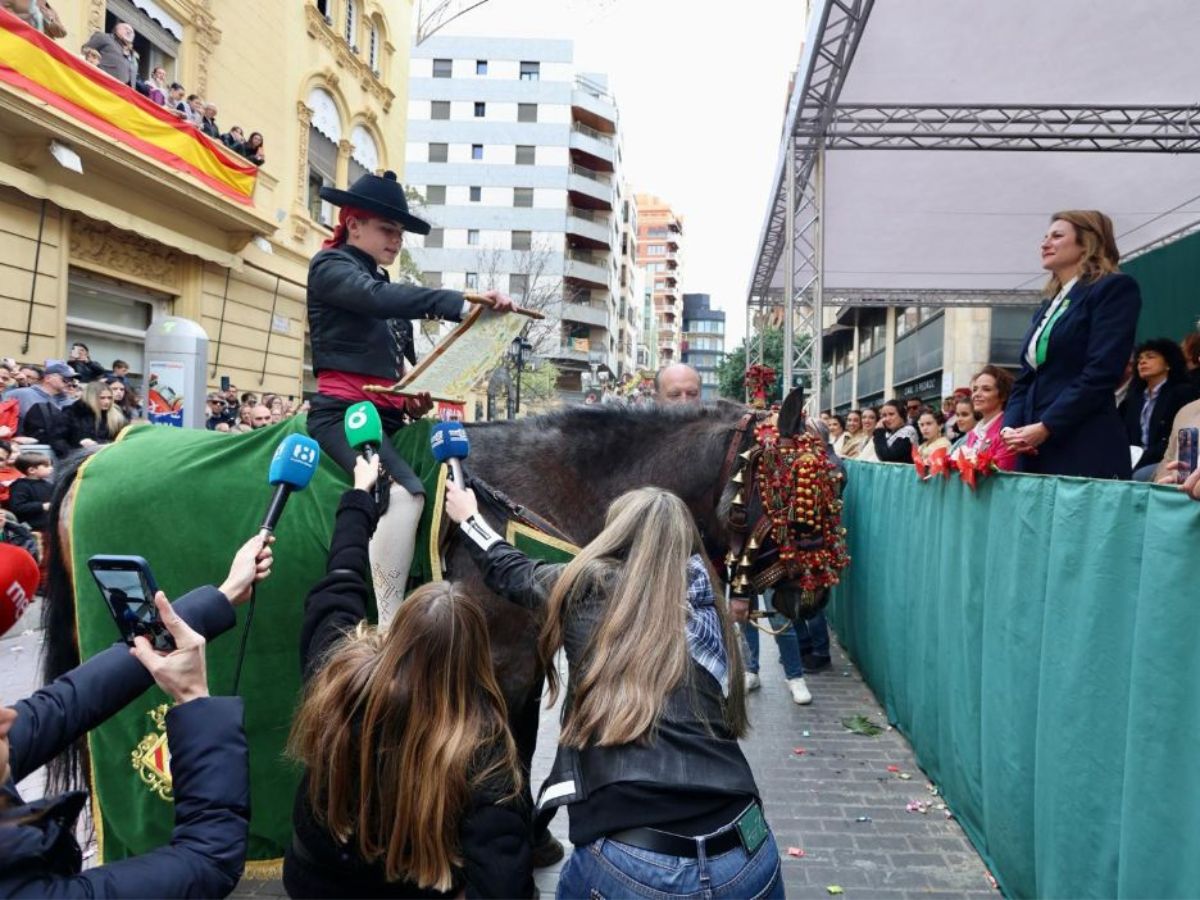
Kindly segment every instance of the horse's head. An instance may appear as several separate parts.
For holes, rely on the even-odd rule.
[[[724,566],[734,596],[749,596],[774,587],[777,608],[798,611],[818,608],[826,588],[837,583],[839,571],[848,563],[840,520],[840,483],[835,465],[829,458],[825,437],[804,422],[802,389],[796,389],[787,397],[775,419],[761,419],[751,425],[752,434],[734,437],[738,450],[730,467],[718,511],[728,537]]]

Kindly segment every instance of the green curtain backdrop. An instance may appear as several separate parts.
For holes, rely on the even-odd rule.
[[[830,615],[835,629],[896,725],[909,737],[919,759],[1010,897],[1184,897],[1200,895],[1200,763],[1200,562],[1200,506],[1170,487],[1022,475],[988,477],[974,493],[957,480],[920,483],[911,466],[849,462],[845,514],[853,563],[835,592]]]
[[[1160,337],[1167,337],[1179,340],[1187,333],[1197,329],[1197,322],[1200,318],[1200,232],[1162,247],[1122,265],[1122,269],[1139,281],[1143,300],[1143,306],[1138,327],[1138,340]]]

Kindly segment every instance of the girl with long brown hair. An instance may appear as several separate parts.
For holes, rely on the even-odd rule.
[[[576,849],[559,876],[558,896],[671,896],[706,891],[710,897],[783,897],[778,850],[763,817],[757,786],[737,740],[747,732],[743,672],[733,625],[724,604],[716,601],[699,534],[684,501],[662,489],[642,488],[624,494],[610,504],[604,529],[566,566],[535,562],[501,539],[480,516],[473,492],[447,488],[447,513],[461,525],[489,587],[523,606],[545,608],[545,622],[539,640],[539,658],[548,673],[551,704],[560,690],[553,657],[565,649],[568,677],[558,755],[538,800],[539,814],[568,804],[570,837]]]
[[[493,671],[483,606],[448,582],[424,585],[405,600],[387,632],[365,624],[369,572],[368,545],[379,514],[369,493],[378,476],[378,464],[359,460],[354,469],[354,489],[345,493],[339,507],[325,576],[309,594],[300,638],[305,694],[290,735],[289,754],[306,767],[293,812],[294,838],[284,858],[283,884],[292,897],[360,897],[467,896],[531,897],[533,893],[529,812],[520,795],[522,777],[502,695]]]

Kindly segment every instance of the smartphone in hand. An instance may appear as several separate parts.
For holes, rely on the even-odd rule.
[[[1200,461],[1200,428],[1192,427],[1180,428],[1178,435],[1178,460],[1182,465],[1177,474],[1180,483],[1184,482],[1197,468]]]
[[[144,558],[137,556],[94,555],[88,561],[88,566],[98,585],[111,614],[125,643],[132,646],[137,635],[147,637],[154,649],[168,652],[175,649],[174,640],[162,621],[154,602],[157,587],[149,566]]]

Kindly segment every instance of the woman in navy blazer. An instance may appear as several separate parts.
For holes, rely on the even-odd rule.
[[[1119,255],[1110,218],[1095,209],[1056,212],[1041,245],[1043,267],[1052,274],[1045,288],[1046,300],[1038,312],[1023,343],[1020,372],[1006,408],[1002,439],[1019,454],[1018,471],[1101,478],[1130,478],[1131,466],[1126,430],[1116,407],[1114,394],[1132,352],[1141,300],[1137,282],[1117,269]]]

